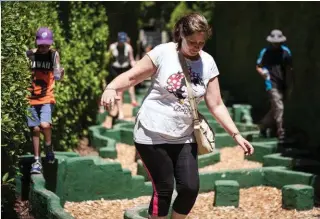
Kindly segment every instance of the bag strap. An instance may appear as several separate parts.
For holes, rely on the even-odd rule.
[[[184,74],[187,87],[188,97],[190,103],[193,119],[194,117],[194,127],[195,129],[199,129],[200,127],[199,117],[198,113],[197,106],[191,85],[191,80],[187,65],[186,61],[181,52],[178,52],[178,55],[181,66]]]

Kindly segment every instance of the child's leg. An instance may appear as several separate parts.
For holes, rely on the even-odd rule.
[[[108,129],[111,129],[112,128],[116,118],[118,114],[118,106],[116,103],[112,110],[110,110],[108,115],[106,116],[104,121],[102,125],[103,126]]]
[[[45,144],[48,146],[51,145],[51,130],[52,118],[53,104],[43,104],[41,108],[40,121],[41,122],[40,125],[42,129],[44,136],[45,140]]]
[[[120,97],[121,98],[117,101],[118,111],[118,119],[124,119],[123,104],[123,97],[124,99],[123,94],[123,92],[118,92],[118,94]]]
[[[40,112],[40,108],[37,104],[37,106],[31,106],[28,110],[29,112],[27,116],[28,123],[28,127],[29,125],[31,131],[33,144],[34,152],[34,156],[35,160],[33,164],[31,166],[31,174],[40,174],[42,171],[42,166],[40,162],[40,130],[41,132],[39,125],[40,127],[40,120],[39,116]]]
[[[40,121],[41,122],[40,125],[42,129],[44,135],[45,141],[45,145],[46,159],[49,161],[47,162],[53,163],[55,159],[54,152],[53,154],[53,149],[51,135],[52,113],[54,104],[43,104],[41,108]]]
[[[41,126],[45,141],[45,145],[47,146],[51,146],[51,124],[47,122],[41,122]]]
[[[138,105],[136,98],[135,91],[135,87],[133,86],[131,86],[128,91],[129,91],[130,99],[131,99],[131,103],[134,107]]]
[[[34,154],[35,160],[39,160],[40,154],[40,127],[38,126],[34,126],[36,127],[31,128],[32,135],[32,139],[34,151]]]
[[[40,112],[40,108],[37,104],[37,106],[30,106],[28,109],[27,121],[31,132],[33,145],[34,151],[34,155],[36,160],[39,160],[40,154],[40,118],[39,116]]]

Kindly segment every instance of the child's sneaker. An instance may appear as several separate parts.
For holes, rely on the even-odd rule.
[[[52,163],[51,164],[55,162],[55,155],[53,150],[52,145],[48,145],[50,146],[45,146],[46,159],[48,163]]]
[[[31,165],[31,169],[30,173],[33,174],[41,174],[42,172],[42,165],[40,161],[38,160],[37,160]]]
[[[47,151],[46,154],[46,158],[47,162],[52,164],[53,163],[55,162],[55,155],[53,151]]]

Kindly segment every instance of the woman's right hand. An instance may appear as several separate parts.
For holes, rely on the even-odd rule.
[[[117,94],[116,90],[111,88],[106,88],[103,93],[101,99],[100,105],[105,106],[106,110],[109,111],[113,109],[115,104],[115,101],[120,100],[120,98]]]

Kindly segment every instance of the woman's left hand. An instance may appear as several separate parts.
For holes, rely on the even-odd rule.
[[[235,136],[234,139],[237,143],[243,150],[245,155],[252,155],[254,153],[254,149],[252,145],[245,139],[239,134]]]

